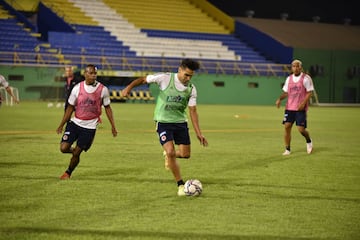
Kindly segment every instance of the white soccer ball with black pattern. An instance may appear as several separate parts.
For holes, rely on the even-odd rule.
[[[202,184],[198,179],[189,179],[191,180],[187,180],[184,185],[184,191],[187,196],[199,196],[201,194],[203,189]]]

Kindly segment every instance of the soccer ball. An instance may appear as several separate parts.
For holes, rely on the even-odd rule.
[[[184,191],[187,196],[199,196],[202,192],[203,189],[202,184],[198,179],[191,179],[186,181],[184,187]]]

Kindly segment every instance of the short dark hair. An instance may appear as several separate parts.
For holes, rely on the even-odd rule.
[[[186,58],[188,59],[183,59],[180,65],[183,68],[189,68],[191,70],[195,71],[199,69],[200,65],[197,61],[190,59]]]
[[[85,71],[86,73],[88,69],[95,69],[95,71],[97,71],[97,67],[93,64],[88,64],[85,69]]]

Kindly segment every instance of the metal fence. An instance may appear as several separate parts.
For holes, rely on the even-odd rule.
[[[88,64],[94,64],[100,69],[108,72],[109,76],[113,72],[119,71],[122,72],[136,72],[140,74],[155,72],[167,72],[176,71],[182,58],[148,57],[143,56],[139,57],[108,56],[88,55],[73,55],[69,54],[65,55],[56,53],[28,52],[14,51],[6,52],[0,52],[0,65],[28,66],[64,65],[76,66],[82,69]],[[290,72],[290,65],[286,64],[262,63],[254,63],[238,61],[197,59],[200,63],[201,67],[197,73],[212,74],[237,75],[270,76],[277,76],[282,77],[287,76]]]

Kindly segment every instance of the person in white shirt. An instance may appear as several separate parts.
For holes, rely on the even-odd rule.
[[[285,146],[285,150],[283,155],[290,155],[291,151],[290,149],[291,137],[291,129],[295,121],[298,130],[301,135],[305,138],[306,142],[307,152],[308,154],[312,153],[313,149],[313,145],[312,140],[308,131],[306,130],[307,126],[307,116],[308,104],[314,90],[312,79],[309,75],[303,72],[302,66],[302,62],[299,60],[293,60],[291,66],[292,74],[288,76],[282,89],[283,92],[276,101],[276,106],[279,108],[283,99],[287,98],[284,117],[283,122],[285,129],[284,140]]]
[[[56,131],[59,134],[63,132],[63,127],[66,123],[66,127],[61,139],[60,146],[60,151],[63,153],[70,153],[72,156],[67,170],[60,177],[61,180],[68,180],[80,161],[80,154],[84,151],[86,152],[92,145],[103,106],[112,128],[112,134],[115,138],[117,135],[112,109],[110,106],[110,98],[108,88],[99,82],[96,81],[97,75],[97,68],[91,64],[85,68],[85,80],[74,86],[68,99],[68,105],[65,111],[62,119]],[[72,144],[76,141],[76,146],[72,148]],[[75,113],[73,117],[71,117],[73,112]]]
[[[14,94],[11,87],[3,75],[0,75],[0,86],[3,86],[7,92],[13,99],[15,103],[19,103],[19,99],[17,99],[17,98]],[[1,96],[0,95],[0,105],[2,101]]]
[[[157,98],[156,105],[154,112],[154,120],[156,124],[156,130],[158,134],[160,143],[163,149],[163,154],[165,161],[165,167],[171,171],[175,179],[178,189],[177,196],[185,196],[184,187],[184,182],[181,175],[180,168],[177,158],[190,158],[191,152],[191,144],[188,123],[188,119],[186,110],[188,109],[190,118],[196,135],[201,145],[208,146],[208,142],[200,129],[199,119],[197,109],[197,92],[195,87],[191,82],[192,77],[201,65],[197,61],[190,59],[183,59],[181,62],[177,72],[169,73],[158,73],[145,76],[136,79],[126,86],[122,92],[122,96],[128,96],[132,89],[137,86],[145,84],[156,84],[159,88],[160,92]]]

